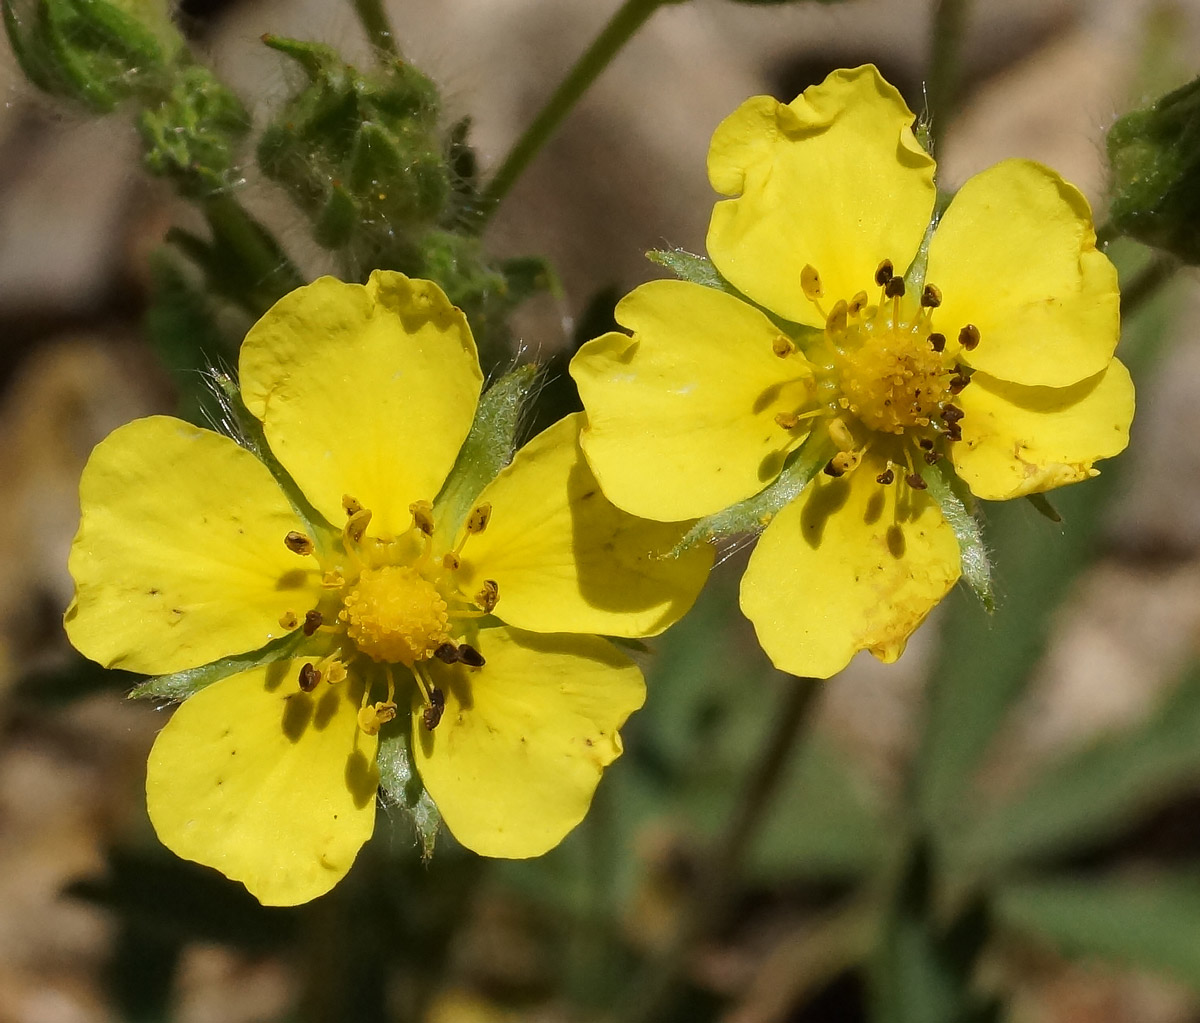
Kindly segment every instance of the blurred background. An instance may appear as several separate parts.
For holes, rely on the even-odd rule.
[[[307,908],[267,911],[217,874],[177,860],[158,846],[144,814],[145,754],[167,711],[124,699],[130,680],[90,669],[67,647],[60,620],[72,591],[65,558],[78,519],[77,479],[92,445],[129,418],[178,409],[188,378],[155,311],[152,256],[173,223],[201,230],[193,207],[140,169],[140,142],[127,114],[91,117],[35,92],[0,44],[0,782],[0,1021],[18,1023],[299,1020],[562,1021],[642,1018],[699,1021],[1015,1020],[1024,1023],[1177,1023],[1200,1019],[1200,675],[1200,401],[1200,294],[1194,270],[1151,281],[1131,302],[1121,354],[1134,370],[1140,401],[1130,450],[1095,479],[1053,497],[1061,525],[1024,503],[986,509],[1001,606],[992,618],[959,592],[917,633],[899,664],[883,667],[864,655],[815,694],[800,742],[715,914],[685,940],[708,849],[724,840],[791,680],[770,668],[736,607],[739,556],[722,565],[691,617],[643,655],[651,697],[625,730],[626,754],[604,777],[591,815],[560,849],[534,863],[480,862],[445,835],[426,866],[402,816],[388,811],[345,885]],[[701,253],[712,200],[704,160],[713,127],[750,94],[790,98],[835,68],[871,61],[922,111],[934,12],[925,0],[763,5],[700,0],[660,10],[597,82],[506,198],[483,240],[496,256],[545,256],[562,285],[518,308],[512,330],[525,356],[549,359],[608,327],[615,298],[659,272],[643,253],[673,245]],[[1010,155],[1043,160],[1085,191],[1103,223],[1108,181],[1103,137],[1115,118],[1200,73],[1200,0],[979,0],[966,6],[960,45],[961,88],[937,153],[943,189]],[[482,168],[495,166],[617,4],[511,0],[391,0],[400,51],[441,86],[447,121],[469,115]],[[322,41],[365,63],[371,52],[350,5],[328,0],[184,0],[177,14],[196,54],[238,93],[259,126],[288,98],[296,76],[259,38],[265,32]],[[330,266],[285,195],[248,164],[239,199],[273,231],[306,277]],[[1147,253],[1121,240],[1110,251],[1128,280],[1137,280]]]

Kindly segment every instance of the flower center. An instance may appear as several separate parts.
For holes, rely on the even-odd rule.
[[[801,289],[825,319],[823,338],[804,355],[817,370],[816,407],[777,414],[776,423],[789,432],[813,419],[823,419],[837,451],[824,470],[835,477],[854,470],[872,446],[887,464],[876,480],[882,485],[892,484],[899,474],[915,490],[927,486],[916,467],[918,458],[931,466],[947,453],[946,446],[961,439],[962,411],[952,400],[970,381],[970,371],[956,360],[958,353],[972,351],[980,341],[979,330],[969,323],[957,333],[957,345],[948,346],[946,336],[932,327],[935,310],[942,304],[939,288],[926,283],[918,301],[906,296],[905,280],[895,274],[890,260],[883,260],[876,271],[874,283],[880,288],[878,300],[872,303],[866,290],[836,302],[827,312],[821,301],[824,294],[818,270],[807,264],[801,274]],[[793,341],[781,335],[772,346],[776,355],[786,359],[799,349]]]
[[[435,586],[409,566],[389,566],[362,571],[354,587],[345,595],[339,618],[347,623],[347,634],[360,650],[376,661],[403,664],[411,668],[416,661],[427,659],[444,643],[449,642],[447,604]]]

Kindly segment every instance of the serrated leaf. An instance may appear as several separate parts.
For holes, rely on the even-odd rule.
[[[995,612],[995,602],[990,560],[978,521],[971,510],[972,498],[967,487],[958,477],[947,459],[940,459],[935,465],[920,464],[921,476],[928,486],[928,492],[938,503],[944,517],[954,532],[960,551],[962,577],[989,613]]]
[[[263,645],[258,651],[223,658],[202,666],[148,679],[133,688],[128,698],[153,698],[181,701],[217,681],[241,672],[293,656],[305,638],[301,629]]]
[[[387,806],[401,811],[412,824],[421,846],[423,859],[427,860],[432,856],[441,821],[440,813],[424,787],[411,756],[408,722],[404,721],[385,733],[379,744],[377,762],[380,780],[380,790]]]
[[[1141,726],[1124,733],[1103,737],[1052,765],[1012,801],[987,815],[965,839],[960,854],[971,867],[991,871],[1044,854],[1061,854],[1106,837],[1128,824],[1133,817],[1164,801],[1200,777],[1200,670],[1194,668]]]
[[[727,281],[719,273],[707,257],[694,254],[682,249],[671,249],[667,250],[651,250],[645,254],[650,261],[669,270],[682,280],[723,291],[741,297],[739,292]]]
[[[1200,880],[1193,874],[1160,874],[1154,877],[1094,881],[1075,878],[1055,878],[1011,884],[999,890],[993,905],[998,918],[1016,929],[1046,938],[1067,956],[1115,961],[1124,965],[1164,972],[1200,991]]]
[[[481,397],[470,432],[435,503],[435,517],[439,538],[452,537],[471,510],[481,491],[511,461],[525,404],[540,383],[540,367],[530,364],[517,368],[495,382]]]
[[[771,484],[754,496],[711,515],[699,519],[687,532],[670,553],[670,557],[676,557],[702,542],[708,542],[743,533],[759,533],[768,524],[775,514],[798,496],[816,474],[829,460],[833,452],[831,442],[823,435],[809,437],[792,456],[779,475]]]

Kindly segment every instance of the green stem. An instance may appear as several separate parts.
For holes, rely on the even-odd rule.
[[[399,52],[389,19],[380,0],[353,0],[356,13],[370,41],[381,53],[393,58],[399,56]]]
[[[623,47],[661,6],[688,0],[626,0],[578,60],[535,118],[512,148],[488,183],[481,198],[481,208],[477,226],[481,229],[501,201],[508,193],[525,168],[550,137],[587,89],[599,76]]]
[[[931,117],[930,136],[933,155],[937,155],[959,96],[961,75],[960,52],[961,38],[970,0],[939,0],[933,16],[931,55],[927,81],[927,98]]]
[[[737,886],[746,856],[758,834],[766,812],[777,793],[821,684],[813,678],[797,678],[788,683],[768,738],[745,781],[744,788],[710,856],[704,861],[691,905],[672,942],[660,959],[649,966],[652,971],[634,986],[634,994],[620,1019],[625,1023],[654,1023],[661,1018],[684,980],[693,951],[722,924]]]
[[[213,262],[206,269],[215,288],[238,301],[255,315],[260,315],[283,295],[304,284],[305,280],[272,235],[249,214],[232,195],[218,194],[204,201],[202,209],[213,236]]]
[[[1155,296],[1161,287],[1169,281],[1179,267],[1178,261],[1167,255],[1157,255],[1139,271],[1121,288],[1120,314],[1123,321],[1131,316],[1147,301]]]

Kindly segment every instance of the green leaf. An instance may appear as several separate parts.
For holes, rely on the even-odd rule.
[[[682,280],[723,291],[741,298],[741,293],[722,277],[707,257],[694,254],[682,249],[651,250],[645,254],[649,260],[669,270]]]
[[[1152,877],[1093,881],[1074,878],[1055,878],[1010,884],[999,891],[993,904],[997,918],[1013,928],[1048,940],[1067,956],[1115,961],[1126,966],[1162,971],[1200,991],[1200,878],[1193,874],[1160,874]]]
[[[387,729],[379,744],[377,759],[381,793],[387,806],[401,811],[411,823],[416,833],[425,861],[432,856],[441,821],[440,813],[424,787],[411,756],[409,721],[397,719],[398,724]]]
[[[935,465],[920,464],[921,476],[928,486],[928,492],[938,503],[944,517],[954,532],[959,546],[962,574],[964,580],[989,613],[995,612],[995,604],[990,561],[979,523],[971,510],[974,502],[967,487],[958,477],[947,459],[940,459]]]
[[[670,556],[676,557],[702,542],[707,542],[743,533],[757,533],[762,531],[776,513],[796,498],[833,454],[832,443],[823,435],[812,435],[793,454],[779,475],[771,484],[754,496],[711,515],[699,519],[672,550]]]
[[[991,813],[966,837],[960,855],[972,866],[994,871],[1016,862],[1047,854],[1060,854],[1111,835],[1144,811],[1170,798],[1172,794],[1200,778],[1200,669],[1193,669],[1143,725],[1123,733],[1100,738],[1048,768],[1012,801]]]
[[[244,671],[292,657],[297,653],[297,649],[306,638],[300,629],[270,642],[256,651],[220,659],[202,666],[148,679],[134,687],[128,698],[152,698],[181,701],[217,681]]]
[[[452,538],[473,507],[476,499],[484,488],[511,461],[526,402],[539,386],[541,369],[532,363],[517,368],[494,383],[482,396],[469,434],[435,503],[436,519],[439,537]]]

